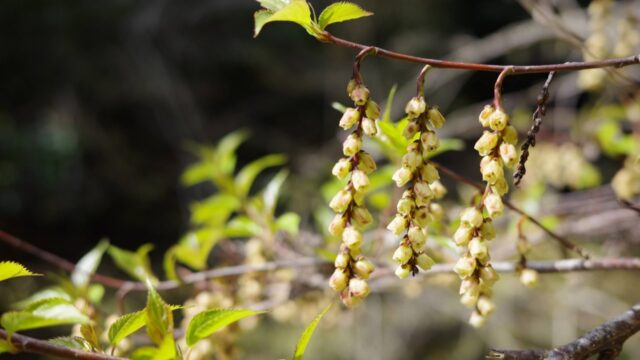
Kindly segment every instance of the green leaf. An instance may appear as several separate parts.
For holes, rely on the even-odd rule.
[[[158,346],[158,350],[154,356],[153,360],[176,360],[176,350],[175,341],[172,333],[168,333],[164,338],[160,345]]]
[[[220,225],[224,224],[232,213],[240,208],[241,204],[240,200],[236,197],[232,195],[223,193],[218,193],[202,201],[191,204],[191,222],[197,225],[201,224],[216,225]]]
[[[294,236],[298,234],[300,221],[300,217],[298,214],[291,212],[287,212],[278,217],[275,224],[276,230],[280,230],[285,231]]]
[[[132,360],[151,360],[157,355],[158,351],[158,349],[148,346],[144,346],[146,347],[141,347],[135,350],[131,356]]]
[[[253,236],[260,234],[263,230],[261,227],[248,217],[244,215],[239,215],[229,221],[224,231],[225,236],[230,237],[236,237],[241,238]]]
[[[189,324],[186,333],[186,341],[188,346],[191,347],[200,340],[209,336],[218,330],[243,318],[264,313],[266,311],[257,311],[241,309],[213,309],[211,310],[204,311],[194,316],[194,317]]]
[[[170,306],[164,302],[164,301],[153,287],[150,280],[147,280],[148,293],[147,304],[145,309],[147,329],[147,332],[150,338],[156,345],[160,345],[168,334],[172,334],[173,328],[173,314]]]
[[[27,269],[22,265],[18,263],[9,261],[0,262],[0,282],[8,279],[19,277],[30,276],[40,276],[40,274],[33,273]]]
[[[88,287],[87,292],[87,296],[88,300],[95,304],[99,304],[103,298],[104,297],[105,289],[103,285],[99,284],[92,284]]]
[[[373,13],[366,11],[357,5],[349,2],[338,2],[330,5],[323,10],[319,17],[318,23],[321,29],[325,29],[329,25],[335,23],[352,20],[373,15]]]
[[[244,167],[237,175],[235,181],[236,188],[239,195],[243,196],[247,195],[255,179],[261,172],[270,167],[278,166],[284,164],[286,161],[286,156],[279,154],[271,154],[253,161]]]
[[[221,229],[214,227],[205,227],[188,233],[180,240],[179,244],[172,248],[173,254],[177,260],[197,270],[201,270],[206,267],[209,254],[213,248],[224,235]]]
[[[291,1],[287,0],[258,0],[258,1],[263,8],[273,11],[278,11],[285,7]]]
[[[390,90],[386,101],[383,114],[381,118],[381,121],[390,122],[391,116],[391,111],[394,98],[397,91],[397,84],[394,84]]]
[[[91,320],[72,304],[64,299],[54,298],[52,299],[47,299],[34,303],[22,311],[14,311],[3,314],[0,320],[0,324],[11,334],[17,331],[67,324],[87,324]]]
[[[134,278],[140,281],[145,281],[145,279],[150,278],[156,281],[156,279],[152,273],[148,254],[153,248],[153,244],[144,244],[134,252],[122,249],[111,244],[107,251],[119,268]]]
[[[137,312],[126,314],[118,318],[109,328],[108,335],[109,342],[111,346],[115,346],[122,340],[144,326],[146,321],[146,310],[142,310]]]
[[[0,354],[8,352],[11,352],[13,349],[11,344],[7,341],[3,339],[0,339]]]
[[[46,288],[35,293],[30,296],[26,299],[20,301],[15,304],[15,307],[22,309],[26,308],[34,304],[46,299],[60,298],[65,300],[71,303],[72,299],[71,296],[61,287],[56,286],[54,287]]]
[[[76,265],[75,269],[71,275],[71,282],[78,288],[86,288],[89,283],[92,274],[95,272],[99,265],[103,255],[109,246],[109,242],[106,240],[101,240],[98,245],[80,259]]]
[[[263,198],[265,210],[268,214],[272,215],[274,214],[281,188],[285,181],[288,175],[288,171],[285,169],[283,169],[275,176],[271,180],[266,186],[263,194]]]
[[[279,21],[292,22],[299,24],[306,30],[311,33],[312,24],[310,8],[305,0],[291,0],[289,4],[276,11],[268,10],[259,10],[254,15],[255,24],[254,31],[254,37],[258,36],[261,30],[267,23]]]
[[[331,303],[325,307],[321,312],[308,326],[304,331],[301,336],[296,346],[294,356],[294,360],[300,360],[303,356],[310,339],[319,323],[324,315],[328,312],[332,305]]]
[[[88,352],[92,351],[92,347],[90,343],[81,337],[75,336],[65,336],[63,337],[58,337],[48,340],[48,342],[54,345],[61,346],[67,348],[83,351],[88,351]]]

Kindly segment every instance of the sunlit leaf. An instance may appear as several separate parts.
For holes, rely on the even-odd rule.
[[[384,111],[381,117],[381,121],[390,122],[391,120],[391,115],[390,117],[393,102],[395,95],[397,91],[397,84],[394,84],[390,90],[387,99],[385,103]]]
[[[88,300],[95,304],[99,304],[104,296],[105,290],[104,286],[100,284],[92,284],[88,287],[87,292],[87,296]]]
[[[309,32],[311,27],[312,20],[311,19],[311,11],[306,1],[302,0],[291,0],[289,4],[277,11],[265,10],[260,10],[254,14],[255,25],[254,28],[254,37],[258,36],[261,30],[267,23],[279,21],[292,22],[299,24]]]
[[[296,346],[294,354],[294,360],[301,360],[305,352],[310,339],[319,323],[324,315],[328,312],[332,305],[330,302],[320,313],[307,327],[302,334]]]
[[[9,279],[18,277],[31,276],[38,276],[41,274],[36,274],[32,272],[27,269],[22,265],[18,263],[9,261],[0,262],[0,282]]]
[[[373,15],[373,13],[366,11],[356,4],[348,2],[337,2],[326,7],[319,16],[318,23],[321,29],[325,28],[329,25],[335,23],[352,20]]]
[[[167,305],[154,288],[149,280],[147,280],[148,293],[145,311],[147,328],[147,333],[149,337],[155,344],[159,345],[163,342],[166,335],[172,333],[173,329],[173,316],[171,308],[168,304]]]
[[[266,213],[273,215],[276,207],[281,188],[285,181],[288,175],[288,170],[282,170],[266,185],[263,195],[263,199]]]
[[[32,304],[22,311],[14,311],[3,314],[0,323],[9,333],[13,333],[17,331],[67,324],[85,324],[90,322],[90,319],[74,306],[65,299],[54,298],[52,299],[46,299]]]
[[[246,317],[264,313],[264,311],[258,311],[239,309],[212,309],[197,314],[189,323],[186,333],[186,341],[188,346],[191,347],[200,340],[209,336],[218,330],[230,324]]]
[[[109,246],[109,242],[107,240],[103,240],[98,243],[98,245],[80,259],[76,265],[75,269],[71,275],[71,282],[78,288],[86,288],[89,283],[92,274],[95,272],[99,265],[103,255]]]
[[[0,354],[8,352],[10,352],[13,350],[11,344],[7,341],[3,339],[0,339]]]
[[[175,341],[172,332],[166,335],[161,343],[158,347],[158,350],[154,356],[153,360],[176,360],[176,350]]]
[[[122,249],[112,245],[110,245],[107,251],[114,261],[117,266],[131,276],[139,281],[143,281],[148,278],[156,279],[152,273],[148,254],[153,248],[153,244],[144,244],[134,252]]]
[[[92,347],[90,343],[81,337],[75,336],[65,336],[63,337],[58,337],[48,340],[48,342],[54,345],[61,346],[67,348],[84,351],[91,351]]]
[[[297,214],[292,212],[288,212],[283,214],[276,219],[276,230],[280,230],[285,231],[294,236],[298,234],[300,221],[300,216]]]
[[[263,8],[270,10],[275,12],[276,11],[280,10],[288,4],[289,4],[290,0],[257,0]]]
[[[30,296],[26,299],[20,301],[15,304],[15,307],[22,309],[26,308],[36,303],[46,299],[59,298],[71,302],[72,298],[63,288],[56,286],[54,287],[46,288],[35,293]]]
[[[240,208],[241,204],[240,200],[236,197],[232,195],[223,193],[218,193],[202,201],[192,204],[191,209],[191,219],[192,223],[197,224],[221,225],[226,222],[231,213]]]
[[[141,347],[137,349],[132,353],[131,358],[133,360],[150,360],[154,359],[154,358],[158,352],[158,349],[148,346],[144,346],[146,347]]]
[[[249,193],[249,191],[255,179],[261,172],[270,167],[278,166],[284,164],[286,161],[286,156],[279,154],[270,154],[253,161],[245,166],[237,175],[235,181],[236,188],[239,195],[244,196]]]
[[[143,327],[146,321],[146,314],[145,309],[137,312],[126,314],[120,317],[113,323],[109,329],[108,334],[109,343],[113,346],[117,345],[122,340]]]
[[[248,217],[243,215],[238,215],[229,221],[224,231],[225,236],[230,237],[237,237],[239,238],[248,237],[260,234],[263,231],[261,227]]]

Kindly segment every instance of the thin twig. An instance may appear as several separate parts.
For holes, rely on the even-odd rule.
[[[614,359],[620,354],[623,345],[626,340],[640,330],[640,304],[636,304],[629,310],[615,319],[611,320],[592,330],[583,336],[572,342],[562,346],[553,349],[537,350],[493,350],[489,353],[488,358],[499,359],[510,359],[527,360],[550,359],[564,360],[565,359],[579,360],[586,359],[595,355],[599,355],[599,359]]]
[[[546,105],[549,95],[549,87],[555,75],[555,72],[551,71],[548,76],[537,98],[537,106],[532,116],[532,126],[528,132],[526,141],[523,143],[521,148],[522,152],[516,172],[514,174],[514,185],[518,186],[526,172],[525,164],[529,156],[529,147],[535,147],[536,143],[536,136],[542,124],[543,117],[546,111]]]
[[[18,334],[12,334],[11,341],[17,352],[21,352],[39,354],[53,356],[68,359],[95,360],[125,360],[124,358],[111,356],[104,354],[82,351],[53,344],[47,341],[41,340]],[[8,340],[8,335],[6,331],[0,328],[0,339]]]
[[[434,59],[409,55],[388,50],[382,48],[365,45],[354,42],[337,37],[325,31],[320,38],[321,41],[344,47],[360,50],[371,49],[374,54],[379,56],[403,61],[430,65],[436,68],[459,69],[492,72],[501,72],[508,68],[512,68],[511,74],[523,74],[546,73],[553,71],[572,71],[589,69],[610,67],[619,68],[640,63],[640,54],[633,56],[586,62],[567,62],[560,64],[534,65],[498,65],[460,62]]]
[[[504,205],[515,212],[527,218],[531,222],[545,232],[549,236],[560,243],[566,248],[575,252],[585,259],[589,258],[588,253],[583,249],[569,240],[557,234],[545,226],[539,221],[514,205],[510,202],[506,200],[503,200]],[[433,162],[436,167],[446,175],[457,181],[467,184],[481,191],[484,191],[484,187],[480,184],[468,178],[463,176],[439,163]]]
[[[637,212],[639,215],[640,213],[640,206],[635,205],[632,203],[626,200],[619,200],[620,204],[624,207],[628,209]]]
[[[505,78],[514,71],[512,66],[506,66],[500,73],[495,83],[494,88],[494,105],[495,109],[502,110],[502,89]]]

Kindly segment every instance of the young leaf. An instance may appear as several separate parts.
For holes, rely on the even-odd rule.
[[[33,273],[27,269],[22,265],[18,263],[9,261],[0,262],[0,281],[2,281],[13,278],[17,277],[30,276],[39,276],[40,274]]]
[[[261,172],[270,167],[278,166],[284,164],[286,161],[286,156],[279,154],[270,154],[253,161],[245,166],[237,175],[235,181],[237,191],[239,195],[243,196],[247,195],[255,179]]]
[[[285,231],[294,236],[298,234],[300,221],[300,216],[297,214],[292,212],[288,212],[283,214],[276,219],[275,227],[276,225],[276,230],[280,230]]]
[[[330,5],[323,10],[319,17],[318,24],[323,31],[328,25],[335,23],[352,20],[373,15],[373,13],[366,11],[357,5],[349,2],[338,2]]]
[[[88,351],[88,352],[92,351],[92,347],[90,343],[82,337],[74,336],[65,336],[63,337],[58,337],[48,340],[49,343],[67,348],[84,351]]]
[[[259,10],[254,15],[255,24],[254,31],[254,37],[257,37],[264,25],[271,22],[280,21],[285,21],[297,23],[310,33],[312,32],[311,27],[312,22],[311,18],[311,14],[309,6],[305,0],[291,0],[289,4],[277,11],[267,10]]]
[[[303,356],[310,339],[323,316],[328,312],[332,305],[331,303],[325,307],[321,312],[308,326],[304,331],[301,336],[296,346],[294,356],[294,360],[300,360]]]
[[[148,335],[155,344],[160,345],[164,340],[165,336],[172,333],[173,329],[173,316],[171,307],[167,304],[164,301],[153,287],[150,280],[147,280],[148,293],[146,309],[145,309],[147,329]]]
[[[144,326],[146,319],[146,314],[145,309],[137,312],[126,314],[117,319],[109,328],[108,335],[109,342],[111,346],[115,346],[122,340]]]
[[[262,232],[262,228],[252,220],[248,217],[243,215],[238,215],[230,221],[225,228],[224,232],[225,236],[230,237],[248,237],[256,235]]]
[[[16,308],[21,309],[26,308],[36,303],[46,299],[59,298],[63,299],[71,303],[72,297],[62,288],[57,286],[53,286],[55,287],[46,288],[35,293],[30,296],[29,297],[14,304]]]
[[[258,0],[258,1],[262,7],[271,11],[279,11],[289,3],[289,0]]]
[[[176,347],[172,332],[166,335],[161,343],[158,347],[158,350],[154,356],[153,360],[176,360]]]
[[[266,186],[263,194],[263,198],[265,209],[269,214],[273,215],[276,207],[279,194],[282,187],[288,175],[288,170],[281,170]]]
[[[109,242],[105,240],[101,240],[97,246],[79,260],[71,276],[72,283],[78,288],[84,289],[89,283],[91,275],[95,272],[101,260],[104,253],[109,246]]]
[[[13,349],[11,344],[7,341],[3,339],[0,339],[0,354],[7,352],[11,352]]]
[[[124,271],[137,280],[143,281],[148,278],[155,279],[151,271],[150,260],[149,262],[148,254],[153,248],[153,244],[144,244],[135,252],[130,251],[119,248],[111,244],[107,251],[119,268]]]
[[[200,340],[209,336],[218,330],[232,323],[249,316],[265,313],[265,311],[258,311],[239,309],[214,309],[201,312],[194,317],[189,324],[186,333],[186,341],[188,346],[191,347]]]
[[[75,306],[64,299],[55,298],[53,299],[47,299],[34,303],[22,311],[14,311],[3,314],[0,320],[0,324],[11,334],[17,331],[66,324],[86,324],[90,322],[89,318],[78,310]]]

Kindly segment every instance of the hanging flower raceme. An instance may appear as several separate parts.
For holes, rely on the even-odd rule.
[[[428,225],[431,221],[441,219],[443,215],[443,210],[440,204],[433,202],[446,194],[446,189],[439,180],[439,174],[436,168],[428,159],[431,153],[439,147],[439,140],[434,130],[439,128],[444,124],[445,120],[437,107],[429,107],[425,101],[423,84],[424,76],[429,67],[425,67],[421,73],[418,82],[418,95],[408,102],[405,109],[409,122],[404,131],[404,136],[411,141],[407,148],[407,152],[402,159],[402,166],[393,174],[393,179],[398,187],[407,187],[397,205],[397,213],[387,227],[394,235],[402,236],[400,243],[393,255],[393,260],[398,264],[395,273],[401,279],[417,273],[419,269],[426,270],[430,269],[434,262],[425,252],[428,235]]]
[[[498,278],[498,273],[491,267],[488,242],[495,237],[495,231],[492,220],[501,215],[504,209],[502,197],[509,189],[504,174],[504,166],[513,167],[517,161],[517,152],[515,146],[517,139],[517,133],[514,127],[509,124],[509,116],[502,110],[488,104],[482,111],[479,117],[480,122],[485,129],[484,133],[476,143],[475,148],[482,157],[480,168],[483,179],[487,184],[484,195],[477,206],[467,208],[463,211],[459,228],[455,232],[453,240],[461,248],[463,255],[456,264],[454,270],[462,280],[460,290],[461,302],[474,310],[469,321],[471,325],[478,327],[483,325],[488,315],[494,310],[495,306],[492,300],[492,286]]]
[[[346,109],[340,121],[340,126],[346,130],[355,128],[343,143],[343,153],[345,157],[338,160],[332,170],[333,175],[340,179],[350,178],[347,185],[334,196],[330,203],[330,207],[337,213],[329,226],[329,231],[333,236],[342,236],[342,243],[335,261],[335,270],[330,279],[330,285],[335,291],[340,292],[343,303],[348,306],[356,305],[369,294],[370,290],[367,280],[374,269],[374,265],[361,254],[361,248],[363,240],[362,228],[373,221],[372,216],[364,204],[364,193],[369,185],[369,179],[368,175],[376,169],[376,164],[372,156],[362,149],[363,136],[375,136],[377,132],[376,122],[380,113],[379,105],[369,99],[369,90],[359,81],[351,80],[347,88],[347,92],[354,103],[356,107]]]

